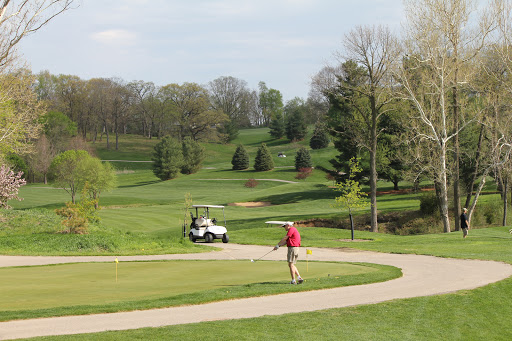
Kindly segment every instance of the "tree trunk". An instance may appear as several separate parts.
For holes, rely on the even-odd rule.
[[[354,225],[352,213],[349,213],[350,220],[351,226],[351,239],[354,240]]]
[[[459,175],[459,159],[458,134],[455,138],[457,146],[454,146],[454,157],[455,158],[454,163],[454,177],[453,181],[454,181],[453,185],[454,195],[453,200],[454,198],[454,209],[455,227],[455,231],[460,231],[460,219],[457,218],[461,215],[460,198],[460,189],[459,182],[460,184]]]
[[[451,232],[450,227],[449,215],[448,204],[448,194],[447,181],[446,158],[446,145],[441,145],[441,158],[440,163],[441,167],[439,177],[439,192],[440,210],[441,218],[443,222],[444,230],[445,234]]]
[[[399,181],[393,181],[394,189],[394,190],[398,191],[399,189],[399,185],[398,187]]]
[[[474,185],[476,181],[477,176],[479,167],[481,151],[485,126],[482,123],[480,131],[479,138],[479,139],[475,156],[475,166],[472,179],[471,180],[470,184],[468,184],[467,191],[467,195],[465,205],[466,208],[470,206],[472,194],[474,189]]]
[[[503,215],[502,226],[506,226],[507,224],[507,217],[508,197],[508,179],[506,176],[503,182]]]
[[[457,93],[457,67],[455,71],[455,76],[454,85],[452,89],[453,93],[453,109],[454,129],[455,133],[454,140],[454,150],[453,154],[454,160],[453,189],[454,193],[454,209],[455,227],[455,231],[460,231],[460,220],[459,218],[461,214],[460,199],[460,189],[459,152],[459,134],[457,133],[459,129],[459,115]]]
[[[488,173],[487,169],[482,176],[480,182],[480,183],[476,191],[475,196],[472,203],[470,208],[468,210],[468,221],[470,224],[471,227],[471,221],[472,215],[480,194],[484,186],[486,181],[486,177]]]
[[[372,112],[371,140],[370,157],[370,171],[371,213],[371,232],[378,232],[377,205],[377,175],[376,164],[377,142],[377,110],[375,104],[375,98],[371,96],[370,100]]]

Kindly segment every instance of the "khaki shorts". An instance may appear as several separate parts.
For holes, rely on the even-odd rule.
[[[287,260],[290,263],[296,264],[299,254],[299,247],[288,247]]]
[[[468,234],[468,228],[464,228],[462,229],[463,233],[463,235],[465,238]]]

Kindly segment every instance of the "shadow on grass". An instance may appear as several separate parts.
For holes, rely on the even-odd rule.
[[[272,147],[285,145],[289,145],[290,143],[291,142],[287,139],[285,138],[279,139],[275,139],[271,138],[269,139],[248,144],[246,145],[248,146],[257,147],[261,146],[262,143],[264,143],[268,146],[266,147]]]
[[[156,180],[143,181],[128,185],[123,185],[117,187],[119,188],[131,188],[143,186],[159,183],[164,181],[158,179],[154,179]]]
[[[307,200],[308,201],[312,200],[333,199],[336,197],[336,193],[330,189],[323,187],[322,189],[305,191],[297,192],[291,192],[273,195],[268,196],[259,198],[254,201],[269,201],[275,205],[296,203]]]

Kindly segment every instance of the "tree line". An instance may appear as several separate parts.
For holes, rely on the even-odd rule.
[[[181,140],[188,136],[195,141],[216,141],[227,142],[235,139],[240,128],[269,126],[273,117],[282,116],[289,110],[283,103],[282,95],[279,90],[268,88],[264,82],[260,82],[258,90],[250,89],[246,81],[230,76],[222,76],[204,85],[195,83],[171,84],[157,87],[154,83],[140,80],[128,82],[118,78],[98,78],[83,80],[76,76],[68,75],[52,75],[47,70],[36,75],[35,91],[39,100],[46,102],[50,111],[61,112],[77,125],[77,134],[84,139],[95,141],[105,138],[108,150],[113,142],[115,150],[119,148],[118,141],[119,135],[127,133],[142,135],[149,138],[171,135]],[[290,101],[303,107],[307,122],[315,122],[321,113],[311,98],[308,102],[297,98]]]
[[[434,183],[437,202],[445,233],[451,231],[451,216],[458,230],[462,204],[468,208],[470,219],[488,176],[493,176],[503,199],[503,224],[506,224],[508,194],[512,165],[510,158],[512,132],[510,104],[512,99],[510,72],[512,65],[511,3],[507,1],[493,0],[480,7],[474,0],[406,0],[404,29],[400,38],[384,26],[357,26],[344,36],[342,49],[336,53],[336,62],[323,68],[313,77],[312,90],[324,99],[329,105],[326,121],[340,155],[331,162],[337,171],[349,173],[349,159],[360,156],[364,176],[368,178],[370,189],[372,231],[378,231],[377,206],[377,178],[385,178],[398,185],[399,180],[408,179],[417,184],[424,179]]]
[[[67,148],[62,146],[63,137],[76,135],[74,149],[84,149],[84,140],[105,140],[108,148],[118,148],[118,136],[125,133],[140,134],[149,138],[171,135],[179,140],[228,142],[234,139],[240,127],[270,127],[271,137],[300,140],[306,124],[317,124],[315,131],[328,130],[339,153],[332,161],[332,173],[339,178],[349,171],[349,160],[357,156],[361,161],[360,179],[369,179],[372,231],[378,231],[377,180],[383,177],[396,185],[407,178],[417,185],[424,179],[433,182],[445,232],[451,232],[453,218],[457,230],[461,206],[468,207],[470,219],[488,175],[495,179],[503,200],[503,223],[506,222],[510,177],[512,173],[510,158],[512,128],[510,111],[511,93],[511,5],[509,0],[489,0],[483,7],[470,0],[405,0],[405,21],[399,37],[384,26],[356,26],[344,36],[343,43],[334,63],[323,68],[312,79],[311,90],[307,100],[296,98],[284,104],[281,93],[260,81],[257,90],[249,88],[245,81],[232,77],[221,77],[203,85],[188,83],[159,86],[142,80],[129,82],[116,78],[98,78],[84,80],[72,75],[52,75],[47,71],[34,75],[29,71],[15,67],[15,46],[24,36],[38,30],[37,20],[26,22],[24,18],[39,18],[42,25],[69,8],[72,1],[39,1],[35,4],[57,6],[47,13],[23,6],[9,9],[9,0],[0,9],[0,26],[13,29],[0,31],[0,153],[3,159],[10,155],[34,155],[33,166],[47,167],[38,157]]]

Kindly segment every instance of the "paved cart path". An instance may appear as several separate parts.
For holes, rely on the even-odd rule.
[[[376,303],[396,299],[440,294],[475,288],[504,279],[512,275],[512,265],[490,261],[447,259],[427,256],[397,254],[389,254],[343,249],[311,248],[313,253],[309,260],[363,262],[391,265],[402,269],[403,277],[386,282],[355,286],[263,297],[240,299],[197,305],[129,312],[10,321],[0,323],[0,340],[41,336],[99,332],[110,330],[122,330],[231,319],[250,318],[268,315],[275,315]],[[197,254],[118,257],[119,261],[149,260],[196,259],[247,259],[250,268],[250,259],[257,259],[269,251],[272,247],[215,243],[222,251]],[[78,262],[112,262],[116,257],[30,257],[0,256],[0,267]],[[285,260],[286,248],[282,248],[264,257],[268,260]],[[305,259],[305,248],[301,249],[301,258]],[[305,264],[298,264],[304,275]],[[287,266],[283,262],[283,272],[287,273]]]

